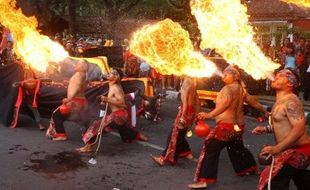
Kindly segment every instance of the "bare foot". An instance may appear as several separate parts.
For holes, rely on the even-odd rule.
[[[137,136],[137,139],[141,141],[148,141],[148,138],[140,132],[139,132]]]
[[[86,145],[80,148],[78,148],[75,150],[81,153],[89,153],[93,151],[92,149],[93,145],[87,144]]]
[[[205,182],[198,182],[190,184],[187,186],[192,189],[203,189],[207,187],[207,183]]]
[[[46,129],[45,126],[44,126],[40,124],[38,126],[41,131],[45,130]]]
[[[157,164],[160,166],[164,166],[164,161],[160,158],[162,157],[156,157],[152,155],[150,155],[152,160]]]
[[[184,157],[189,160],[193,160],[194,158],[192,154],[188,154],[188,155]]]
[[[65,136],[60,136],[56,137],[53,137],[52,140],[55,141],[66,141],[67,139],[67,137]]]
[[[63,141],[67,140],[67,138],[66,134],[62,133],[57,133],[59,134],[55,134],[52,138],[53,141]]]

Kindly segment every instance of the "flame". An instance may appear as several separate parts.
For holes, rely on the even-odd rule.
[[[28,17],[24,16],[21,10],[16,8],[16,0],[0,0],[0,23],[10,30],[13,35],[14,41],[14,52],[21,58],[23,62],[40,71],[45,72],[49,62],[58,62],[69,56],[68,54],[61,45],[53,41],[46,36],[40,35],[37,29],[38,23],[35,17]]]
[[[181,25],[169,19],[164,20],[152,25],[147,25],[138,31],[135,32],[131,41],[130,42],[130,48],[131,52],[149,63],[154,69],[163,74],[185,75],[193,77],[208,77],[215,73],[216,69],[214,63],[204,58],[202,54],[195,52],[187,31],[182,28]]]
[[[287,3],[297,4],[296,5],[307,7],[310,7],[310,0],[280,0]]]
[[[237,65],[249,74],[255,79],[263,79],[280,66],[270,60],[272,59],[267,58],[253,40],[254,33],[252,28],[248,23],[248,15],[246,14],[247,8],[239,2],[241,0],[191,0],[191,7],[192,13],[196,18],[201,34],[202,39],[201,46],[202,49],[207,48],[215,48],[229,63]]]

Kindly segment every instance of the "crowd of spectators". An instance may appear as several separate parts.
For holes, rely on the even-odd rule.
[[[305,100],[309,100],[310,96],[310,58],[310,39],[306,39],[302,37],[295,36],[294,40],[287,38],[284,39],[282,45],[278,48],[273,47],[270,42],[264,45],[263,49],[264,53],[268,56],[273,60],[281,64],[281,68],[279,69],[286,68],[290,68],[296,71],[300,78],[300,86],[299,91],[302,92],[302,96]]]
[[[283,42],[279,48],[274,47],[271,42],[263,45],[262,49],[266,56],[269,56],[272,60],[281,64],[281,68],[292,68],[299,74],[301,83],[300,91],[302,92],[304,100],[308,100],[310,91],[310,67],[309,69],[310,61],[310,40],[308,39],[295,37],[293,41],[290,40],[290,38],[285,38]],[[124,49],[124,60],[125,64],[124,69],[125,74],[129,77],[144,77],[148,76],[152,79],[153,85],[156,89],[157,88],[164,90],[178,90],[180,85],[180,77],[172,75],[163,75],[157,72],[145,61],[131,54],[129,48],[128,40],[126,38],[121,44]],[[221,57],[214,49],[207,49],[201,51],[205,56],[212,57]],[[264,82],[266,94],[269,94],[270,86],[270,81],[266,81],[266,83]],[[97,41],[102,42],[100,38]]]
[[[57,41],[64,46],[71,56],[81,57],[84,49],[90,48],[118,46],[123,46],[124,69],[124,74],[130,77],[151,77],[154,88],[165,90],[178,90],[180,85],[180,77],[172,75],[163,75],[157,72],[145,61],[131,54],[129,48],[129,43],[127,39],[125,39],[117,44],[112,39],[105,35],[89,34],[91,35],[81,35],[77,34],[76,37],[71,36],[67,31],[65,31],[61,34],[56,34],[53,38],[53,40]],[[301,84],[299,90],[304,100],[310,100],[310,39],[294,36],[294,38],[285,38],[280,47],[276,48],[271,42],[265,43],[262,47],[262,51],[274,61],[279,63],[282,67],[278,69],[287,68],[294,69],[299,75]],[[0,45],[0,53],[2,57],[9,59],[14,56],[12,55],[13,40],[12,36],[8,30],[3,29],[3,33],[2,38],[5,38]],[[219,57],[219,55],[212,49],[207,49],[202,51],[203,54],[210,57],[214,56]],[[267,80],[265,86],[266,92],[270,91],[270,81]],[[1,64],[5,64],[6,60],[2,58],[1,60]]]

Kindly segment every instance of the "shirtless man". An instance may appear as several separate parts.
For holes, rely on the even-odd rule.
[[[46,135],[56,141],[67,140],[67,135],[66,135],[63,123],[66,119],[75,120],[80,120],[83,122],[85,122],[87,116],[86,112],[87,112],[88,103],[86,98],[84,94],[87,83],[87,79],[88,63],[86,60],[81,60],[76,63],[75,68],[75,74],[70,78],[67,91],[67,98],[63,98],[63,104],[62,106],[66,107],[70,110],[70,114],[61,114],[61,107],[54,112],[52,116],[49,129],[47,131]]]
[[[202,112],[197,115],[200,120],[211,118],[216,118],[216,127],[211,132],[206,139],[198,161],[194,179],[195,183],[188,185],[188,187],[193,189],[198,188],[206,188],[208,184],[216,182],[219,157],[221,151],[225,146],[227,150],[234,169],[238,176],[242,176],[247,174],[256,172],[257,168],[255,160],[249,150],[244,147],[242,136],[244,131],[244,119],[243,106],[245,102],[264,113],[268,112],[251,96],[246,92],[240,80],[240,75],[237,69],[229,65],[224,71],[222,80],[226,84],[219,93],[216,99],[216,105],[215,109],[207,113]]]
[[[170,134],[168,136],[166,148],[160,157],[151,156],[154,162],[158,164],[159,166],[163,166],[165,163],[176,164],[178,157],[184,157],[189,159],[193,159],[192,153],[188,143],[185,137],[187,131],[192,125],[196,116],[200,110],[200,104],[196,90],[196,79],[191,78],[189,77],[185,77],[180,90],[181,98],[181,105]]]
[[[276,101],[271,114],[271,123],[267,127],[257,126],[252,132],[255,134],[274,133],[276,144],[271,146],[265,146],[261,151],[262,155],[274,155],[274,165],[272,170],[271,190],[288,190],[290,180],[293,179],[298,190],[303,190],[310,189],[310,171],[306,170],[310,163],[310,141],[305,124],[305,117],[303,105],[297,96],[293,92],[298,85],[298,78],[296,74],[289,69],[283,69],[277,73],[274,81],[272,81],[272,88],[276,90]],[[258,190],[267,189],[270,167],[268,165],[262,173],[259,181]]]
[[[100,97],[102,104],[108,105],[111,111],[111,113],[105,117],[105,120],[102,127],[103,127],[102,131],[99,131],[100,127],[101,120],[94,121],[83,136],[82,139],[86,145],[84,147],[77,149],[80,152],[91,152],[93,147],[95,144],[97,135],[102,132],[109,132],[112,128],[118,130],[123,141],[128,142],[132,141],[136,139],[139,140],[146,141],[147,139],[142,133],[138,132],[134,129],[128,124],[129,120],[129,115],[127,110],[127,106],[125,102],[125,95],[123,90],[120,84],[121,76],[120,71],[113,69],[108,75],[109,87],[109,91],[107,96],[102,96]]]

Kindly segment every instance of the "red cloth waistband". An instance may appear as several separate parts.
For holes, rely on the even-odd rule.
[[[119,110],[112,112],[112,114],[119,115],[128,114],[128,111],[125,109],[119,109]]]
[[[86,98],[76,97],[74,99],[73,97],[71,101],[77,103],[84,105],[88,103],[87,99]]]
[[[236,124],[231,123],[219,122],[215,125],[218,127],[224,128],[230,130],[234,130],[234,125]],[[244,127],[244,125],[239,125],[237,126],[241,128],[239,129],[243,129]]]
[[[306,144],[299,145],[295,147],[295,149],[296,151],[304,154],[310,157],[310,143],[306,143]]]

